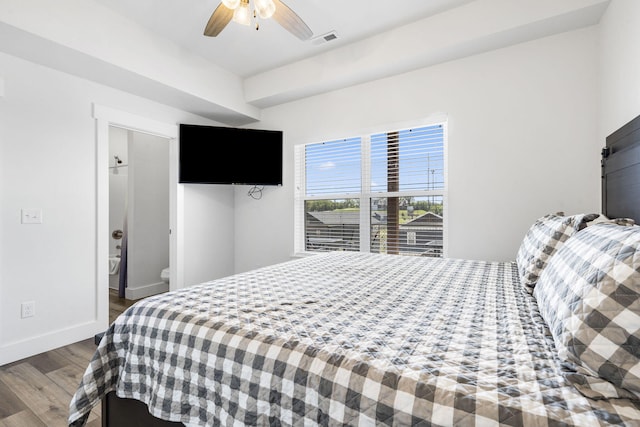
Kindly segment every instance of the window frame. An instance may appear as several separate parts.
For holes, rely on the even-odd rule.
[[[443,257],[448,257],[448,220],[449,216],[448,201],[448,121],[446,116],[439,115],[423,121],[384,126],[352,133],[350,137],[326,138],[312,142],[301,143],[294,146],[294,256],[306,256],[316,254],[321,252],[307,250],[305,243],[305,201],[310,200],[359,199],[360,204],[359,245],[359,252],[371,252],[371,200],[377,198],[402,197],[418,197],[437,196],[442,197],[443,209]],[[371,137],[376,134],[400,131],[412,128],[420,128],[441,125],[443,133],[443,169],[444,185],[442,189],[426,190],[413,190],[377,192],[371,191]],[[349,139],[355,137],[361,138],[361,188],[359,193],[330,193],[313,196],[306,196],[306,175],[305,152],[306,146],[313,144],[320,144],[324,141],[332,140]]]

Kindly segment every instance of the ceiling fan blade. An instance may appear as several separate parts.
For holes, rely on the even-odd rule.
[[[307,25],[296,13],[280,0],[273,0],[275,4],[276,8],[273,18],[275,20],[285,29],[303,41],[310,39],[313,33]]]
[[[211,16],[205,28],[204,33],[205,36],[216,37],[226,26],[231,20],[233,16],[233,11],[220,3],[214,11]]]

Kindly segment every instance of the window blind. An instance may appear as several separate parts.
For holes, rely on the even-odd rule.
[[[437,125],[372,135],[371,140],[371,192],[409,191],[414,190],[438,190],[444,188],[444,158],[443,125]]]
[[[295,231],[297,251],[359,250],[392,254],[430,256],[443,256],[445,169],[444,147],[445,127],[441,124],[418,127],[312,144],[296,147],[296,190]]]
[[[442,196],[421,196],[423,197],[371,198],[370,245],[370,251],[377,253],[439,257],[443,256],[444,209]],[[393,220],[390,215],[394,208],[389,206],[396,202],[397,219]]]
[[[332,194],[360,193],[361,189],[361,137],[312,144],[308,144],[305,149],[306,196],[314,196]]]
[[[336,250],[359,251],[360,247],[360,199],[334,199],[332,200],[305,200],[305,238],[307,251],[332,251]]]
[[[360,202],[359,195],[362,189],[361,180],[361,137],[357,137],[306,145],[305,150],[305,196],[314,198],[304,201],[304,221],[305,251],[324,251],[343,250],[358,251],[360,247]],[[353,194],[355,198],[325,198],[331,195],[348,195]]]

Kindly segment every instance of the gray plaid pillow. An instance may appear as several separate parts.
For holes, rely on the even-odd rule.
[[[533,294],[537,300],[541,315],[548,325],[561,359],[574,364],[576,373],[566,376],[584,394],[590,397],[623,397],[640,398],[640,226],[626,227],[613,224],[596,224],[581,231],[566,242],[551,259],[541,274]]]
[[[535,221],[526,234],[517,253],[516,259],[521,283],[527,292],[532,293],[538,279],[549,259],[562,245],[565,241],[582,227],[587,222],[598,216],[594,214],[584,215],[564,216],[556,214],[548,214]]]

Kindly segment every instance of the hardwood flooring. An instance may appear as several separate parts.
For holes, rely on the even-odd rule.
[[[116,290],[110,289],[109,292],[109,322],[110,324],[114,321],[117,316],[123,312],[129,307],[139,300],[130,300],[123,298],[119,298]]]
[[[0,367],[0,427],[43,427],[66,426],[69,403],[95,350],[94,340],[90,339],[28,358]],[[88,422],[89,427],[100,427],[100,406],[94,408]]]
[[[37,355],[0,367],[0,427],[51,427],[66,426],[69,403],[95,350],[93,339],[89,339]],[[117,293],[110,291],[110,300],[109,313],[111,322],[121,313],[135,302],[117,297]],[[87,427],[99,427],[101,424],[99,404],[92,412]]]

